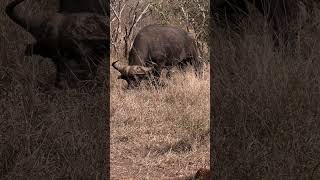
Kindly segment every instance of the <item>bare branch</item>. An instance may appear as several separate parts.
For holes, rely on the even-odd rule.
[[[146,14],[150,6],[150,5],[149,3],[146,7],[137,19],[136,23],[138,23],[144,14]]]

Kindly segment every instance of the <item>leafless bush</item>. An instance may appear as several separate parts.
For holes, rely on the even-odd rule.
[[[208,27],[209,23],[209,1],[205,0],[192,0],[188,1],[180,0],[171,0],[167,1],[159,0],[157,1],[152,1],[152,15],[159,18],[157,19],[163,24],[172,24],[180,26],[185,27],[187,31],[193,33],[200,51],[201,55],[207,57],[208,50],[207,49],[207,42],[209,35]]]
[[[160,24],[175,25],[184,28],[189,32],[193,34],[195,38],[201,54],[206,59],[208,59],[208,49],[207,45],[208,33],[207,29],[209,16],[208,11],[208,1],[204,0],[180,1],[153,1],[147,0],[143,1],[123,0],[118,1],[111,1],[111,35],[112,51],[119,54],[123,57],[127,57],[129,49],[131,48],[133,38],[139,29],[145,25],[154,24]]]
[[[111,11],[111,22],[110,20],[111,26],[111,46],[113,51],[118,55],[122,50],[122,57],[128,57],[128,52],[131,47],[132,39],[133,39],[135,30],[139,23],[141,23],[148,14],[149,12],[150,4],[140,1],[120,0],[118,1],[111,1],[110,5]]]

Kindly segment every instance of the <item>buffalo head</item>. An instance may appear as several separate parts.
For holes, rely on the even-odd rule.
[[[119,77],[118,75],[118,79],[122,79],[126,81],[128,84],[128,88],[132,88],[136,87],[140,84],[141,80],[144,80],[149,78],[153,69],[152,67],[148,67],[136,65],[124,65],[117,61],[116,61],[112,63],[112,66],[122,74]]]

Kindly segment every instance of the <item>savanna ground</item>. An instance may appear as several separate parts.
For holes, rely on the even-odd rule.
[[[193,177],[199,168],[209,168],[210,140],[209,136],[210,106],[210,82],[209,63],[205,67],[203,80],[196,78],[191,67],[185,74],[177,71],[171,79],[162,79],[167,86],[156,89],[145,85],[138,89],[127,90],[125,81],[116,79],[120,73],[111,67],[110,74],[110,124],[111,130],[110,151],[111,179],[172,179]],[[197,41],[202,51],[201,55],[204,62],[209,62],[206,40],[206,26],[208,22],[208,0],[198,0],[186,1],[182,0],[170,1],[154,1],[144,0],[140,1],[128,0],[111,1],[111,55],[110,62],[119,61],[125,64],[129,63],[126,56],[135,36],[143,26],[154,24],[163,24],[177,26],[190,31]]]
[[[83,179],[103,179],[102,175],[106,173],[106,158],[108,152],[104,145],[108,141],[106,128],[108,109],[107,105],[108,99],[108,90],[106,86],[99,89],[86,89],[60,90],[54,89],[55,69],[52,63],[48,60],[38,56],[28,57],[23,56],[26,44],[33,41],[32,37],[20,27],[9,20],[4,11],[5,6],[10,0],[2,0],[0,4],[0,116],[0,179],[72,179],[76,180]],[[18,13],[31,15],[51,11],[51,8],[38,8],[45,5],[49,1],[26,1],[19,6]]]
[[[111,179],[159,179],[182,178],[188,176],[193,176],[198,169],[202,167],[209,167],[209,149],[210,143],[209,138],[210,86],[210,75],[208,65],[206,67],[203,79],[196,78],[191,68],[184,74],[177,72],[170,80],[162,79],[167,85],[166,87],[157,89],[146,86],[135,90],[126,90],[127,84],[121,80],[116,79],[120,73],[113,69],[111,71],[111,90],[110,111],[111,121],[110,125],[111,129]]]
[[[38,56],[28,57],[23,56],[26,43],[34,42],[31,35],[8,19],[4,12],[5,7],[9,0],[5,0],[0,2],[0,102],[0,179],[102,179],[103,174],[107,171],[105,159],[110,154],[103,144],[109,141],[106,123],[108,119],[108,86],[96,89],[88,89],[84,88],[60,90],[53,88],[55,76],[55,68],[49,60]],[[112,124],[112,145],[113,157],[111,164],[114,171],[112,179],[156,179],[170,177],[177,177],[194,174],[199,167],[208,167],[209,161],[209,71],[207,67],[204,80],[197,80],[190,71],[185,77],[178,74],[168,81],[169,87],[158,90],[143,89],[131,91],[125,91],[122,83],[115,79],[116,72],[111,72],[112,96],[111,110]],[[53,7],[54,1],[34,1],[28,0],[19,6],[17,12],[31,16],[54,11]],[[107,65],[101,68],[101,76],[105,75]]]
[[[320,98],[320,28],[319,24],[320,12],[318,8],[313,7],[313,13],[309,12],[309,16],[305,24],[296,24],[298,39],[295,47],[287,48],[282,45],[274,49],[271,32],[261,15],[254,13],[248,20],[243,22],[244,32],[241,36],[214,28],[212,32],[212,42],[210,46],[211,58],[211,68],[213,75],[211,80],[212,96],[211,106],[212,111],[211,136],[212,149],[211,156],[214,178],[219,179],[320,179],[319,159],[320,155],[320,130],[320,108],[319,104]],[[299,29],[300,25],[304,28]]]

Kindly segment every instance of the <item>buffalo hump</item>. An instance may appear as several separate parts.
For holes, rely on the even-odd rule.
[[[131,50],[129,54],[129,65],[148,65],[148,60],[156,64],[161,67],[167,66],[171,66],[175,65],[180,62],[189,58],[196,58],[198,56],[194,39],[190,36],[187,32],[180,28],[169,26],[154,25],[150,25],[143,28],[137,35],[135,39]]]

